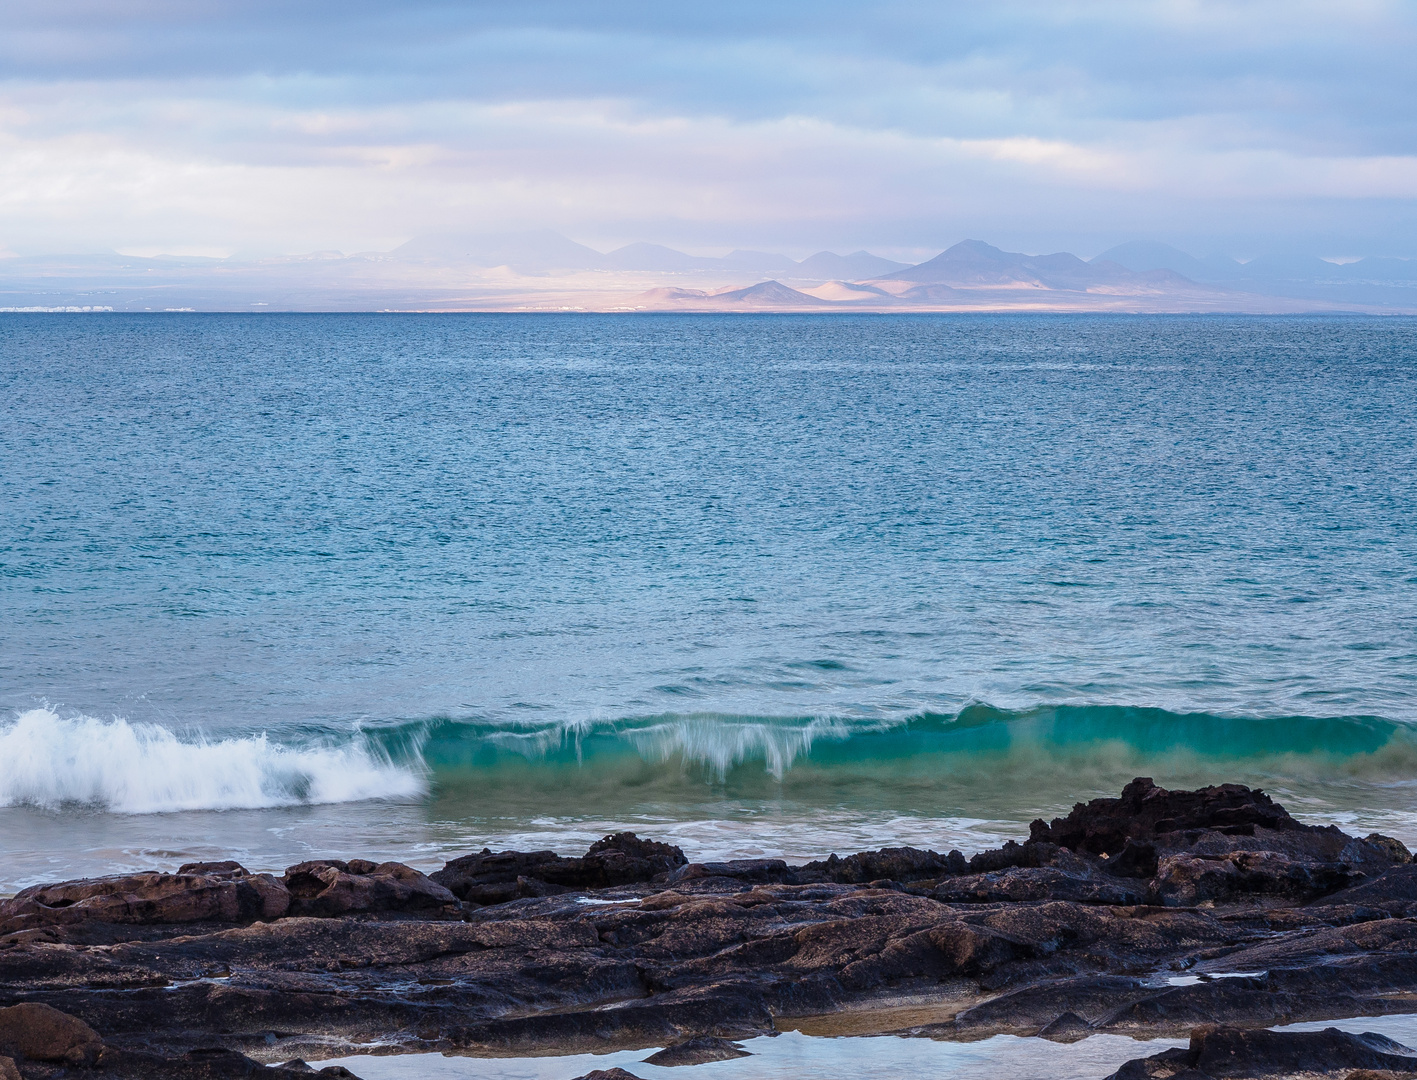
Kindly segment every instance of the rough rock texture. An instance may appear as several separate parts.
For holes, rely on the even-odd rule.
[[[284,914],[289,900],[282,885],[270,875],[242,875],[183,872],[168,874],[152,872],[35,886],[24,890],[8,901],[0,901],[0,934],[47,925],[60,925],[89,920],[112,923],[186,923],[208,921],[230,922],[263,917],[277,918]]]
[[[640,1080],[635,1075],[621,1068],[616,1067],[606,1070],[595,1070],[574,1079],[577,1080]]]
[[[94,1030],[82,1021],[44,1004],[22,1003],[0,1010],[0,1048],[10,1055],[47,1062],[60,1062],[75,1065],[91,1065],[96,1062],[103,1048],[102,1040]]]
[[[681,848],[638,838],[632,831],[609,835],[591,846],[584,857],[563,858],[550,851],[493,853],[488,849],[452,861],[430,878],[451,891],[458,899],[484,905],[502,903],[521,897],[541,897],[576,888],[603,888],[650,881],[687,863]]]
[[[67,1077],[94,1070],[109,1080],[136,1080],[162,1076],[180,1080],[215,1080],[227,1077],[271,1076],[273,1080],[290,1075],[358,1079],[344,1067],[328,1067],[317,1071],[302,1062],[269,1068],[238,1052],[220,1047],[192,1050],[177,1057],[165,1057],[108,1046],[90,1026],[75,1017],[44,1004],[29,1002],[0,1009],[0,1046],[9,1056],[0,1057],[0,1080],[31,1080]]]
[[[827,860],[805,864],[793,875],[800,882],[828,881],[843,884],[863,884],[881,880],[908,882],[966,873],[970,866],[960,852],[952,851],[947,855],[906,847],[897,847],[855,854],[842,858],[832,854]]]
[[[740,1044],[724,1039],[707,1036],[702,1036],[669,1046],[646,1058],[645,1063],[663,1067],[684,1066],[751,1056]]]
[[[289,898],[289,914],[330,917],[356,912],[437,910],[456,906],[457,898],[447,889],[420,872],[399,863],[390,862],[376,865],[366,860],[354,860],[347,863],[336,860],[303,862],[287,870],[282,881]]]
[[[1156,786],[1149,778],[1138,778],[1126,786],[1118,799],[1097,799],[1076,805],[1068,816],[1048,823],[1036,819],[1030,827],[1030,842],[1053,844],[1076,852],[1108,857],[1122,854],[1129,846],[1150,845],[1163,853],[1190,850],[1223,855],[1223,849],[1261,851],[1304,857],[1315,862],[1341,862],[1358,869],[1383,868],[1412,858],[1400,842],[1374,833],[1366,840],[1355,839],[1335,828],[1303,825],[1261,791],[1230,783],[1188,791],[1171,791]]]
[[[1230,1080],[1236,1078],[1349,1077],[1354,1070],[1379,1070],[1394,1076],[1417,1076],[1417,1052],[1375,1033],[1353,1034],[1330,1028],[1314,1032],[1249,1031],[1226,1027],[1202,1027],[1193,1033],[1189,1048],[1169,1050],[1148,1058],[1131,1060],[1121,1067],[1109,1080]]]
[[[769,883],[798,883],[797,876],[783,859],[746,859],[721,862],[688,863],[669,874],[665,884],[675,885],[700,879],[722,878],[740,882]]]
[[[1069,815],[1046,823],[1039,819],[1030,826],[1030,839],[1097,855],[1119,854],[1129,842],[1151,840],[1175,833],[1196,830],[1232,831],[1235,835],[1246,835],[1258,825],[1273,830],[1297,829],[1303,827],[1263,792],[1232,783],[1189,791],[1170,791],[1158,787],[1148,778],[1138,778],[1124,788],[1118,799],[1104,798],[1077,804]]]
[[[196,1076],[238,1075],[246,1053],[270,1062],[344,1054],[372,1041],[409,1050],[507,1054],[671,1047],[704,1037],[727,1040],[775,1031],[781,1021],[850,1013],[852,1028],[964,1040],[1003,1033],[1068,1041],[1097,1033],[1182,1036],[1207,1023],[1251,1027],[1406,1011],[1417,992],[1417,867],[1399,844],[1300,824],[1262,794],[1232,785],[1172,793],[1139,779],[1117,800],[1094,800],[1017,843],[972,857],[893,847],[794,867],[778,859],[689,863],[679,849],[621,833],[608,837],[577,858],[514,852],[467,855],[428,877],[399,864],[321,859],[290,868],[282,878],[249,874],[236,863],[193,864],[174,875],[136,875],[31,889],[0,907],[0,1005],[44,1003],[80,1019],[103,1037],[105,1069],[131,1070],[159,1056]]]
[[[457,898],[422,873],[399,863],[375,864],[367,860],[321,860],[292,866],[281,879],[269,874],[251,874],[234,861],[184,864],[176,874],[150,872],[33,886],[0,903],[0,941],[25,936],[60,940],[53,928],[72,927],[90,943],[126,938],[113,930],[95,933],[95,925],[181,926],[185,924],[236,924],[275,920],[290,915],[337,916],[358,912],[413,911],[461,917]],[[72,933],[65,940],[78,940]]]
[[[1235,851],[1222,854],[1176,854],[1162,859],[1147,895],[1148,902],[1164,906],[1194,906],[1203,902],[1229,901],[1244,896],[1277,896],[1303,900],[1334,892],[1362,876],[1351,864],[1340,862],[1294,860],[1272,852]]]

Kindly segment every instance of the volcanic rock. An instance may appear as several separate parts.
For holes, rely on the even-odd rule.
[[[1012,868],[1037,868],[1053,865],[1061,849],[1059,845],[1031,840],[1022,845],[1010,840],[999,848],[981,852],[971,857],[968,863],[968,872],[975,874],[987,873]]]
[[[1061,1043],[1073,1043],[1081,1040],[1094,1033],[1092,1027],[1074,1012],[1069,1011],[1062,1014],[1039,1031],[1039,1037]]]
[[[13,1059],[7,1056],[0,1056],[0,1080],[23,1080]]]
[[[935,1038],[970,1039],[1001,1033],[1071,1040],[1093,1031],[1150,1038],[1183,1035],[1204,1024],[1258,1026],[1390,1012],[1417,989],[1417,870],[1401,847],[1294,822],[1259,793],[1225,786],[1154,796],[1169,812],[1100,853],[1040,838],[965,857],[894,847],[795,867],[777,859],[688,863],[679,849],[626,834],[611,835],[574,860],[547,853],[470,854],[427,877],[401,864],[319,859],[290,868],[283,879],[249,874],[236,863],[189,864],[177,875],[138,875],[38,887],[0,907],[0,1007],[43,999],[102,1035],[104,1075],[212,1078],[258,1069],[243,1053],[311,1056],[376,1043],[403,1051],[523,1054],[679,1047],[696,1038],[739,1039],[772,1032],[782,1021],[850,1011],[855,1030],[898,1031],[900,1002],[942,1018],[912,1030]],[[1104,800],[1100,818],[1081,805],[1071,817],[1083,835],[1097,837],[1120,800]],[[180,923],[113,922],[190,912],[205,897],[226,897],[202,918]],[[1168,1058],[1145,1069],[1197,1069]],[[170,908],[144,909],[147,887]],[[1201,827],[1161,830],[1158,823],[1178,820]],[[1256,822],[1220,814],[1238,807]]]
[[[1190,791],[1170,791],[1157,787],[1150,778],[1136,778],[1124,788],[1119,798],[1101,798],[1077,804],[1066,818],[1055,818],[1050,824],[1038,819],[1030,826],[1030,841],[1048,843],[1097,855],[1121,853],[1130,840],[1153,840],[1164,835],[1192,830],[1231,830],[1239,834],[1259,826],[1274,830],[1304,828],[1263,792],[1232,783]]]
[[[895,847],[841,857],[834,854],[822,861],[812,862],[796,869],[795,876],[799,882],[828,881],[845,884],[862,884],[880,880],[911,882],[966,873],[970,868],[963,855],[955,850],[943,856],[936,852],[906,847]]]
[[[94,1030],[81,1020],[44,1004],[28,1002],[0,1009],[0,1051],[19,1057],[48,1062],[59,1062],[75,1065],[93,1065],[103,1050],[103,1041]]]
[[[1230,901],[1240,896],[1276,896],[1307,899],[1334,892],[1360,876],[1347,864],[1293,860],[1272,852],[1235,851],[1222,855],[1174,855],[1162,859],[1147,895],[1151,903],[1166,906],[1192,906],[1204,902]]]
[[[1016,868],[995,873],[968,875],[943,881],[930,895],[939,902],[960,904],[1063,900],[1087,904],[1137,905],[1146,902],[1146,890],[1130,883],[1096,873],[1092,874],[1069,873],[1059,868]]]
[[[1413,856],[1404,844],[1394,838],[1374,832],[1364,838],[1366,843],[1383,850],[1389,855],[1395,864],[1404,864],[1413,862]]]
[[[449,889],[457,898],[484,905],[501,903],[520,897],[549,895],[552,890],[539,889],[532,881],[565,889],[602,888],[646,882],[686,864],[687,860],[680,848],[638,838],[632,831],[613,834],[591,845],[584,857],[564,858],[550,851],[493,853],[488,849],[447,862],[443,870],[430,874],[431,880]]]
[[[359,1080],[354,1074],[342,1066],[329,1066],[316,1070],[302,1061],[266,1066],[241,1053],[220,1047],[202,1047],[174,1057],[165,1057],[148,1053],[106,1049],[100,1063],[99,1077],[105,1080],[233,1080],[237,1078],[266,1077],[270,1080],[310,1080],[319,1076],[331,1080]],[[41,1074],[47,1078],[73,1075],[67,1073]]]
[[[1105,872],[1113,876],[1146,879],[1154,877],[1158,873],[1159,856],[1155,845],[1148,842],[1132,840],[1128,842],[1121,852],[1108,858],[1104,867]]]
[[[184,864],[176,871],[180,875],[196,875],[219,878],[238,878],[246,876],[250,873],[240,863],[233,860],[196,862]]]
[[[1376,1033],[1353,1034],[1330,1028],[1314,1032],[1279,1032],[1264,1030],[1243,1030],[1230,1027],[1201,1027],[1192,1033],[1189,1049],[1172,1049],[1149,1058],[1129,1060],[1108,1080],[1229,1080],[1235,1078],[1262,1080],[1269,1077],[1322,1076],[1346,1077],[1354,1070],[1384,1070],[1404,1076],[1417,1075],[1417,1052]]]
[[[646,1058],[645,1063],[663,1067],[693,1065],[752,1056],[750,1052],[743,1049],[741,1045],[730,1040],[709,1036],[702,1036],[669,1046]]]
[[[720,862],[698,863],[688,863],[668,874],[667,883],[672,885],[703,878],[729,878],[737,881],[761,883],[798,883],[797,875],[790,871],[785,861],[778,859],[745,859]]]
[[[318,860],[298,864],[286,870],[283,883],[290,896],[290,914],[327,917],[359,912],[402,911],[430,911],[455,908],[458,899],[444,887],[420,872],[397,862],[375,864],[367,860],[355,860],[348,863],[337,860]]]
[[[1350,904],[1404,910],[1410,905],[1417,904],[1417,865],[1409,863],[1393,867],[1376,876],[1329,896],[1325,903],[1334,904]]]
[[[235,862],[216,864],[186,864],[177,874],[150,872],[72,881],[29,887],[8,900],[0,901],[0,936],[51,926],[69,926],[86,921],[120,924],[182,924],[200,922],[234,922],[278,918],[286,914],[290,899],[282,882],[267,874],[249,874]]]
[[[76,916],[108,923],[181,923],[203,921],[236,921],[241,915],[241,903],[236,884],[229,879],[153,872],[65,882],[22,889],[12,900],[0,902],[0,933],[50,922],[73,922]],[[25,925],[12,925],[12,920],[25,920]]]
[[[573,1080],[640,1080],[635,1075],[619,1067],[614,1067],[606,1070],[594,1070]]]

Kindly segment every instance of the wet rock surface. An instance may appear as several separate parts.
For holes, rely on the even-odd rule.
[[[1359,1070],[1388,1077],[1417,1077],[1417,1052],[1375,1033],[1353,1034],[1332,1028],[1311,1032],[1250,1031],[1225,1027],[1204,1027],[1193,1033],[1189,1048],[1179,1048],[1126,1063],[1108,1080],[1217,1080],[1310,1077],[1349,1078]]]
[[[729,1040],[708,1036],[700,1036],[665,1048],[646,1058],[645,1063],[663,1067],[686,1066],[753,1056],[739,1044]]]
[[[1417,867],[1400,843],[1302,824],[1263,794],[1234,785],[1171,793],[1137,779],[1116,799],[1091,801],[1049,824],[1035,822],[1030,840],[972,856],[894,847],[795,866],[769,859],[693,863],[677,848],[619,832],[574,859],[547,852],[482,852],[458,858],[430,876],[393,862],[315,860],[279,875],[253,874],[234,863],[189,864],[175,874],[152,873],[35,887],[0,903],[0,1006],[50,1006],[88,1026],[103,1047],[95,1060],[62,1065],[16,1050],[23,1077],[58,1075],[59,1067],[143,1076],[141,1062],[176,1062],[165,1075],[226,1076],[270,1062],[342,1056],[372,1042],[402,1050],[505,1054],[720,1047],[800,1022],[850,1015],[853,1029],[967,1040],[1002,1032],[1069,1042],[1097,1033],[1181,1037],[1204,1025],[1253,1027],[1417,1010]],[[270,1075],[310,1075],[291,1063]]]
[[[221,1047],[195,1049],[174,1057],[133,1051],[105,1044],[97,1032],[82,1021],[48,1005],[30,1002],[0,1009],[0,1047],[8,1056],[0,1056],[0,1080],[42,1078],[46,1080],[87,1075],[116,1079],[168,1077],[178,1080],[216,1080],[228,1077],[268,1077],[323,1076],[328,1080],[359,1079],[347,1069],[335,1066],[317,1070],[299,1061],[270,1068],[240,1053]]]
[[[430,878],[460,899],[484,905],[502,903],[521,897],[552,895],[576,889],[596,889],[646,882],[684,866],[687,861],[680,848],[639,838],[632,831],[610,835],[592,845],[584,857],[566,858],[549,851],[526,853],[512,851],[493,853],[489,849],[453,860]]]

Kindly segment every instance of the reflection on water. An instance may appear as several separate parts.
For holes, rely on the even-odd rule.
[[[711,1080],[893,1080],[912,1075],[948,1076],[954,1080],[1101,1080],[1126,1061],[1187,1043],[1181,1039],[1142,1040],[1112,1035],[1095,1035],[1071,1045],[1005,1035],[964,1043],[892,1036],[828,1038],[788,1033],[742,1041],[753,1057],[671,1069],[644,1064],[652,1050],[530,1058],[471,1058],[424,1054],[382,1057],[354,1056],[319,1063],[344,1065],[365,1080],[569,1080],[595,1069],[622,1068],[645,1080],[705,1078]],[[1377,1032],[1410,1047],[1417,1046],[1417,1014],[1296,1024],[1274,1029],[1281,1031],[1310,1031],[1330,1027],[1357,1033]]]
[[[365,1080],[569,1080],[597,1069],[622,1068],[645,1080],[693,1080],[694,1076],[715,1080],[896,1080],[909,1075],[946,1076],[963,1080],[1101,1080],[1125,1061],[1185,1043],[1174,1040],[1137,1041],[1123,1036],[1098,1035],[1070,1045],[1004,1035],[966,1044],[890,1036],[828,1038],[789,1033],[743,1041],[742,1045],[754,1056],[693,1066],[659,1067],[643,1063],[653,1050],[531,1058],[466,1058],[428,1054],[387,1057],[351,1057],[318,1063],[343,1065]]]

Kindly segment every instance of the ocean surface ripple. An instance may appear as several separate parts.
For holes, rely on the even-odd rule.
[[[0,606],[0,887],[44,874],[179,861],[192,853],[239,852],[264,865],[312,851],[381,852],[424,864],[469,845],[522,841],[572,847],[601,829],[630,825],[715,852],[818,853],[829,844],[971,843],[1145,772],[1164,782],[1242,779],[1271,786],[1301,811],[1415,837],[1417,694],[1417,323],[1409,319],[1168,317],[61,316],[0,314]]]

